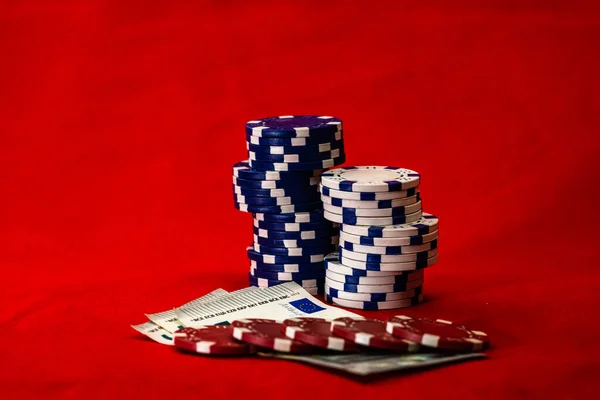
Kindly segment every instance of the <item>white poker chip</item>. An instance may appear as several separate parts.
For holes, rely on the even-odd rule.
[[[322,173],[322,185],[331,189],[352,192],[383,192],[400,191],[409,189],[418,186],[420,179],[420,175],[416,172],[408,169],[386,166],[358,166],[341,168]]]
[[[388,263],[403,263],[416,262],[420,260],[426,260],[438,254],[438,250],[437,248],[420,253],[416,253],[395,255],[383,255],[362,253],[345,249],[340,247],[339,250],[343,265],[349,265],[342,259],[348,259],[365,262],[373,264]]]
[[[401,246],[388,246],[384,247],[380,246],[366,246],[345,241],[345,240],[339,238],[339,246],[347,250],[368,254],[381,255],[403,255],[423,252],[438,248],[438,243],[437,239],[427,243],[417,245]]]
[[[399,224],[387,226],[360,226],[351,224],[347,225],[343,225],[339,228],[345,232],[359,236],[385,238],[406,237],[429,234],[434,231],[438,230],[438,218],[431,214],[423,213],[422,218],[410,223]]]
[[[326,219],[330,220],[330,221],[346,225],[384,226],[399,224],[403,224],[416,222],[418,220],[422,217],[422,211],[420,211],[410,214],[398,216],[382,217],[356,217],[352,215],[342,215],[336,214],[324,209],[323,213]]]
[[[421,279],[400,283],[385,285],[362,285],[350,284],[338,282],[326,277],[325,282],[330,288],[348,292],[361,293],[389,293],[406,291],[420,287],[423,283],[423,279]]]
[[[319,185],[319,190],[323,196],[344,200],[376,201],[401,199],[414,196],[419,193],[418,187],[400,191],[388,192],[348,192],[331,189],[320,184]]]
[[[379,294],[365,293],[360,293],[348,292],[332,288],[325,284],[324,287],[325,294],[342,299],[365,302],[382,301],[393,301],[411,298],[420,295],[422,292],[422,286],[417,288],[405,291],[390,293]]]
[[[321,199],[324,204],[344,208],[367,209],[386,209],[412,205],[420,201],[420,196],[417,192],[417,195],[413,196],[389,200],[377,200],[373,201],[361,200],[353,200],[341,199],[324,195],[321,195]]]
[[[438,231],[437,230],[428,234],[422,235],[393,238],[383,238],[362,236],[354,235],[344,231],[339,231],[340,238],[348,242],[368,246],[405,246],[421,244],[430,242],[438,238]]]
[[[337,207],[333,205],[324,203],[322,208],[330,213],[334,213],[340,215],[347,215],[355,217],[384,217],[401,216],[414,213],[420,211],[422,206],[421,200],[413,204],[404,206],[399,206],[391,208],[347,208]]]
[[[345,256],[340,255],[340,262],[346,267],[356,270],[363,270],[368,273],[385,272],[408,272],[428,267],[437,263],[438,259],[437,252],[436,254],[428,258],[418,259],[413,261],[399,262],[381,262],[361,261],[343,257]],[[343,249],[339,252],[348,255],[348,251]],[[438,249],[430,251],[436,253]]]

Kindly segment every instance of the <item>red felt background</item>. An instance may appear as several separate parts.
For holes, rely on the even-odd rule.
[[[315,393],[327,398],[406,397],[435,398],[591,398],[600,368],[598,338],[598,210],[600,99],[600,15],[597,1],[456,1],[450,2],[292,1],[141,1],[5,1],[0,4],[0,251],[2,286],[0,293],[0,390],[3,398],[218,398],[305,399]],[[338,116],[344,120],[348,164],[398,165],[421,172],[425,210],[441,217],[441,262],[427,272],[427,303],[402,312],[459,321],[489,333],[494,343],[489,359],[366,384],[290,362],[265,360],[219,360],[186,356],[142,338],[128,324],[144,322],[143,313],[168,309],[219,287],[232,290],[247,286],[245,247],[251,239],[251,217],[234,209],[231,198],[231,165],[245,157],[244,122],[271,115],[312,113]]]

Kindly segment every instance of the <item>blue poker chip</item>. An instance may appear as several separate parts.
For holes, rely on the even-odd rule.
[[[327,172],[322,175],[322,185],[331,189],[342,191],[357,192],[383,192],[402,191],[411,188],[417,187],[420,182],[420,175],[415,171],[402,168],[387,166],[356,166],[341,168]]]
[[[240,187],[233,184],[233,190],[235,194],[250,197],[290,197],[315,195],[318,197],[317,185],[293,186],[288,188],[270,189],[253,189]]]
[[[246,124],[246,133],[254,136],[261,137],[287,138],[310,137],[334,133],[338,132],[342,130],[342,121],[337,118],[329,116],[278,116],[249,121]]]
[[[306,170],[300,171],[284,171],[264,170],[260,170],[252,168],[248,160],[236,163],[233,167],[233,176],[248,180],[273,181],[277,181],[281,180],[286,181],[289,183],[304,179],[308,179],[312,177],[319,177],[322,173],[321,169],[310,171]]]
[[[324,283],[324,278],[316,279],[305,279],[289,280],[285,281],[281,280],[274,280],[254,277],[250,273],[248,274],[250,285],[254,286],[263,287],[269,287],[274,286],[288,282],[292,281],[295,282],[301,286],[306,288],[311,287],[323,287]]]
[[[355,244],[341,239],[339,242],[339,246],[344,249],[350,251],[372,255],[374,254],[379,255],[399,255],[420,253],[432,250],[437,249],[438,245],[438,239],[435,239],[429,242],[417,245],[401,246],[375,246]]]
[[[297,163],[316,162],[329,159],[339,158],[344,152],[343,148],[339,148],[330,151],[318,153],[288,154],[277,155],[258,153],[249,151],[249,158],[252,162],[256,161],[260,162],[277,163]]]
[[[259,170],[270,171],[284,171],[288,172],[299,171],[311,171],[331,168],[346,162],[346,157],[343,152],[339,157],[330,159],[308,162],[297,162],[285,163],[263,162],[251,160],[249,162],[252,168]]]
[[[261,237],[254,235],[254,242],[262,246],[274,247],[289,248],[297,248],[320,247],[334,246],[338,244],[339,240],[338,236],[332,236],[321,238],[305,240],[299,239],[300,240],[288,239],[272,239]]]
[[[396,301],[418,296],[422,294],[422,286],[404,292],[390,293],[359,293],[347,292],[329,287],[330,286],[325,285],[324,290],[327,295],[337,298],[342,299],[355,301],[378,302]]]
[[[306,264],[316,264],[323,263],[325,258],[326,252],[316,254],[294,255],[277,255],[262,253],[254,249],[253,245],[247,248],[247,254],[249,259],[258,263],[257,265],[266,264],[276,265],[299,264],[297,265]]]
[[[315,210],[310,212],[306,212],[281,214],[272,215],[274,214],[265,214],[258,212],[255,215],[255,220],[267,222],[284,223],[323,223],[327,222],[332,223],[324,218],[323,210]]]
[[[253,205],[276,206],[281,206],[319,202],[319,197],[318,193],[308,191],[306,192],[292,196],[282,197],[262,197],[246,196],[234,193],[234,202],[242,204]]]
[[[270,231],[295,232],[295,233],[307,231],[339,231],[339,228],[331,222],[326,220],[319,222],[293,223],[295,222],[284,223],[262,221],[255,219],[253,227]]]
[[[389,192],[347,192],[336,190],[320,185],[320,190],[323,195],[333,198],[353,200],[368,201],[393,200],[400,198],[404,198],[414,196],[419,193],[418,187],[410,188],[403,191]],[[396,195],[401,194],[401,197]]]
[[[325,293],[325,299],[327,302],[342,307],[374,311],[375,310],[382,310],[402,308],[418,305],[423,301],[423,296],[421,295],[409,298],[398,300],[376,302],[372,302],[341,299]]]
[[[325,255],[330,253],[334,250],[335,246],[331,245],[324,246],[298,247],[293,248],[279,247],[274,247],[262,245],[255,243],[253,245],[253,249],[258,252],[264,254],[286,256],[300,256],[321,255],[325,256]]]
[[[243,203],[239,203],[234,201],[235,208],[241,211],[253,213],[268,214],[282,214],[287,215],[293,213],[310,212],[322,208],[322,203],[318,201],[311,203],[290,205],[276,206],[252,205],[248,205]]]
[[[253,226],[253,233],[259,237],[271,239],[290,240],[306,240],[326,238],[330,238],[339,235],[339,228],[333,228],[329,230],[301,231],[294,232],[290,232],[274,230],[262,229]]]
[[[313,145],[301,146],[264,146],[247,143],[247,151],[259,154],[283,155],[288,154],[313,154],[327,152],[337,149],[342,148],[344,143],[343,140],[341,140]]]
[[[314,146],[321,144],[339,141],[343,140],[343,134],[341,130],[337,132],[321,134],[317,136],[292,138],[282,138],[258,137],[250,134],[246,134],[246,140],[249,145],[272,146],[297,147]]]
[[[318,184],[320,181],[320,177],[316,176],[308,178],[304,177],[296,179],[288,178],[284,180],[258,180],[244,179],[233,176],[233,182],[234,186],[243,190],[258,190],[262,191],[271,190],[269,191],[278,190],[289,190],[294,191],[303,190],[309,188],[312,190],[318,190]]]
[[[324,262],[306,263],[290,264],[271,264],[260,261],[251,260],[251,268],[267,272],[281,272],[304,273],[311,273],[317,271],[324,272]]]
[[[269,280],[290,281],[297,281],[317,279],[324,280],[325,272],[324,270],[316,270],[300,272],[282,272],[266,271],[258,269],[250,268],[250,275],[256,278],[260,278]]]

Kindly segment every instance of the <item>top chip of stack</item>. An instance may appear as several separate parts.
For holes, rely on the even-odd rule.
[[[407,307],[422,302],[423,274],[413,272],[437,263],[438,225],[437,217],[422,212],[421,194],[418,188],[421,176],[416,172],[408,169],[386,166],[360,166],[336,169],[322,173],[320,189],[325,218],[340,225],[339,251],[326,257],[325,262],[326,273],[325,288],[328,300],[340,306],[365,309],[381,309]]]
[[[248,155],[249,159],[233,166],[234,203],[236,208],[254,214],[254,244],[247,252],[252,261],[250,271],[250,284],[256,286],[273,286],[291,280],[296,281],[313,294],[322,293],[324,278],[324,257],[335,249],[339,239],[337,226],[324,218],[318,185],[322,172],[345,161],[342,120],[328,116],[281,116],[249,121],[245,127]]]

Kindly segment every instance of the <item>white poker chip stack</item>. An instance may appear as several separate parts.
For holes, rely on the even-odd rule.
[[[423,212],[419,188],[420,177],[417,172],[403,168],[380,166],[356,166],[336,169],[322,173],[320,189],[325,218],[340,225],[339,249],[325,258],[325,294],[328,301],[344,307],[375,310],[405,307],[420,303],[423,298],[423,269],[437,263],[438,227],[438,217]]]

